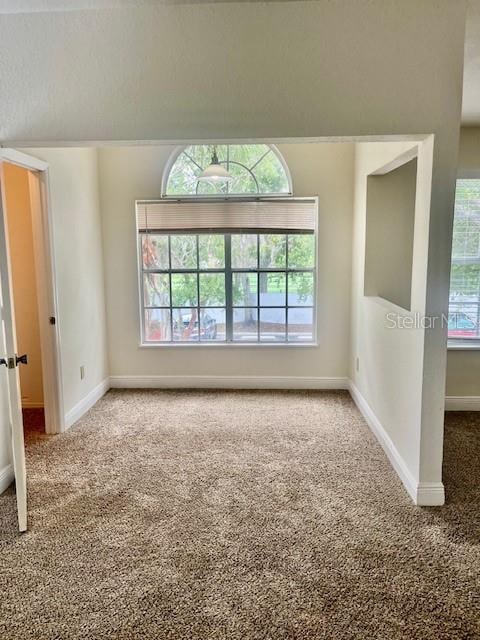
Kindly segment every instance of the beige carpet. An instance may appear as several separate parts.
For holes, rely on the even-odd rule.
[[[78,424],[65,435],[49,437],[33,432],[28,443],[30,531],[17,535],[13,490],[0,496],[0,639],[5,640],[164,640],[406,639],[461,640],[480,638],[480,421],[476,414],[450,414],[447,419],[445,469],[448,504],[445,508],[414,508],[386,459],[346,392],[181,392],[115,391],[110,393]]]

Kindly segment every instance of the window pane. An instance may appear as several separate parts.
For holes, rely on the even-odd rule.
[[[314,277],[312,272],[300,272],[298,273],[289,273],[288,278],[288,304],[295,306],[313,306],[314,281]]]
[[[312,234],[298,234],[296,235],[289,235],[288,240],[288,264],[289,268],[313,268],[315,264],[315,236]]]
[[[232,268],[257,268],[258,264],[257,247],[257,234],[233,234],[231,237],[231,260]]]
[[[184,153],[189,156],[204,170],[211,162],[214,149],[213,145],[191,145],[185,149]],[[219,161],[221,164],[227,160],[227,145],[216,145],[216,150]]]
[[[172,235],[170,240],[171,246],[171,263],[172,269],[197,269],[197,250],[196,235]]]
[[[172,306],[197,306],[198,301],[197,298],[197,274],[171,274],[172,298]]]
[[[215,234],[201,234],[199,237],[199,269],[213,269],[224,268],[225,264],[224,236]]]
[[[265,144],[241,144],[237,145],[230,145],[229,150],[229,160],[237,162],[249,168],[249,169],[256,165],[261,158],[270,152],[269,146]]]
[[[173,327],[173,341],[198,341],[199,335],[198,310],[195,308],[191,309],[186,308],[182,309],[172,309]]]
[[[457,181],[453,235],[451,276],[450,281],[450,298],[448,324],[448,334],[450,338],[475,339],[480,337],[480,179],[462,179]]]
[[[255,176],[258,182],[260,193],[289,193],[289,186],[287,176],[281,162],[272,150],[269,152],[254,169]]]
[[[209,195],[216,196],[220,195],[224,196],[228,195],[228,186],[227,182],[219,181],[215,182],[199,181],[196,186],[196,193],[199,195]]]
[[[252,174],[248,170],[248,169],[238,164],[231,163],[227,168],[233,179],[228,186],[228,192],[231,194],[254,194],[258,193],[257,184]]]
[[[288,340],[294,342],[305,342],[312,341],[314,337],[313,316],[313,308],[305,308],[295,309],[289,308],[288,313]]]
[[[259,277],[260,297],[260,306],[278,306],[285,305],[286,301],[286,278],[285,273],[260,273]]]
[[[285,309],[260,309],[260,341],[285,341],[286,329],[286,313]]]
[[[216,150],[220,164],[227,167],[234,178],[233,184],[221,183],[213,184],[206,182],[197,182],[198,175],[212,162],[213,145],[189,145],[175,160],[168,176],[166,192],[168,195],[201,194],[256,193],[289,193],[289,187],[287,175],[282,163],[268,144],[253,144],[237,145],[218,145]]]
[[[225,277],[224,273],[202,273],[199,275],[200,281],[200,306],[225,306]]]
[[[257,293],[258,289],[257,282],[257,273],[248,273],[236,272],[232,274],[232,289],[233,306],[256,306],[258,303],[258,298]]]
[[[169,274],[148,273],[144,273],[144,306],[153,306],[164,307],[170,305],[169,278]]]
[[[258,312],[256,308],[246,308],[242,309],[233,309],[233,341],[243,341],[258,342]]]
[[[145,341],[171,341],[170,309],[147,309],[144,311],[145,315]]]
[[[166,192],[170,195],[179,195],[194,194],[196,190],[197,180],[198,177],[201,172],[201,168],[190,159],[185,153],[181,153],[175,162],[173,167],[169,175],[168,179]]]
[[[260,267],[265,268],[285,268],[286,264],[286,234],[261,234],[259,237],[260,248],[259,246],[260,258]]]
[[[142,235],[142,251],[143,269],[169,269],[168,244],[168,235]]]
[[[225,341],[226,337],[226,332],[225,309],[208,308],[210,309],[200,309],[200,341]]]

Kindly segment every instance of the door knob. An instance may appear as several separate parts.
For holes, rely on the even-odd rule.
[[[27,365],[28,363],[28,359],[27,354],[24,354],[20,356],[15,356],[15,360],[17,367],[19,364],[23,364]]]
[[[0,360],[0,366],[3,365],[5,365],[8,369],[8,361],[6,359],[2,358]]]

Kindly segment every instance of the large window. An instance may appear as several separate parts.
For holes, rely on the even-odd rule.
[[[232,233],[200,232],[139,233],[141,262],[143,331],[143,343],[306,343],[314,341],[315,267],[315,235],[311,232],[266,233],[262,232]]]
[[[234,145],[192,145],[178,149],[167,166],[163,180],[163,199],[156,201],[140,201],[136,202],[141,308],[141,338],[143,344],[208,344],[231,343],[244,344],[315,343],[316,241],[317,198],[290,198],[292,187],[288,169],[279,151],[272,145],[258,144]],[[212,161],[213,150],[216,163],[222,164],[231,176],[229,181],[201,181],[199,176]]]
[[[448,327],[448,334],[450,339],[480,339],[480,179],[461,179],[457,181],[453,238]]]

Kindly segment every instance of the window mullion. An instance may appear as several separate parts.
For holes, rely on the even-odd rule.
[[[197,233],[196,238],[196,257],[197,275],[196,273],[197,281],[197,314],[198,336],[198,342],[202,341],[201,340],[201,336],[200,315],[200,269],[199,246],[199,236]]]
[[[172,278],[171,267],[172,263],[171,258],[171,236],[172,235],[168,234],[168,249],[169,271],[169,292],[170,314],[170,326],[171,332],[170,337],[170,341],[173,341],[173,318],[172,295]]]
[[[225,260],[225,307],[226,335],[226,342],[233,342],[233,294],[232,290],[231,245],[231,234],[225,234],[224,238]]]
[[[289,236],[290,235],[286,234],[285,255],[285,341],[288,342],[289,333],[288,329],[289,315],[288,286],[289,280]]]

